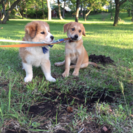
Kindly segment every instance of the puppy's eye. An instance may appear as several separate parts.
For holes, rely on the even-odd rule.
[[[76,30],[74,29],[76,28],[72,28],[72,31]]]
[[[81,31],[82,30],[79,30],[79,34]]]
[[[45,34],[44,30],[43,32],[39,32],[42,34]]]

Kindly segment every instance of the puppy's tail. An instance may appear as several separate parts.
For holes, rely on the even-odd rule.
[[[93,62],[90,62],[88,63],[96,67],[99,66],[97,64]]]
[[[97,68],[100,68],[97,64],[93,62],[89,62],[89,64],[90,64]]]

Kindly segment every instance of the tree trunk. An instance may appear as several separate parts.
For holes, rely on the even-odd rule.
[[[130,11],[132,10],[128,9],[127,8],[128,17],[130,17]]]
[[[61,13],[60,5],[60,1],[58,0],[58,8],[59,18],[62,20],[63,19]]]
[[[81,2],[81,9],[80,16],[84,15],[83,14],[83,4]]]
[[[66,2],[65,4],[66,0],[64,0],[64,5],[63,14],[63,18],[65,18],[65,6]]]
[[[133,22],[133,4],[132,7],[131,13],[132,17],[131,21]]]
[[[26,6],[26,9],[25,7],[26,12],[26,16],[25,16],[27,19],[27,4],[25,2]]]
[[[115,0],[116,8],[115,13],[115,17],[113,26],[117,26],[118,22],[119,12],[120,8],[119,10],[120,5],[119,0]]]
[[[115,0],[116,9],[115,12],[115,17],[113,26],[117,26],[118,22],[119,15],[120,7],[121,5],[127,1],[128,0],[119,1],[121,0]]]
[[[87,17],[90,13],[91,11],[91,10],[89,10],[85,15],[85,22]]]
[[[35,5],[35,10],[36,20],[37,18],[37,7],[36,3],[34,3]]]
[[[21,8],[20,13],[22,17],[23,20],[23,8],[22,10]]]
[[[112,0],[110,0],[110,4],[111,16],[111,21],[113,19],[113,15],[112,4]]]
[[[2,23],[1,20],[3,15],[1,10],[0,12],[0,23]]]
[[[79,10],[80,0],[77,0],[76,3],[76,11],[75,22],[78,22],[79,14]]]
[[[84,1],[84,5],[83,10],[84,8],[83,13],[83,19],[85,19],[85,3]]]
[[[22,0],[16,0],[6,12],[5,7],[5,5],[4,0],[1,0],[0,3],[1,5],[2,3],[3,13],[3,17],[4,15],[3,19],[4,20],[0,22],[3,24],[6,24],[7,19],[8,20],[10,12],[14,9],[14,7]]]
[[[51,20],[51,9],[50,4],[50,0],[47,0],[48,13],[48,20]]]
[[[43,0],[42,1],[42,6],[43,18],[44,20],[44,9]]]
[[[8,20],[9,14],[7,12],[6,15],[3,20],[2,23],[5,24],[6,24],[6,23]]]

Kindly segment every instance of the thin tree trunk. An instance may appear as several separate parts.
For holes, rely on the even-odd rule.
[[[115,0],[116,8],[115,13],[115,17],[113,26],[117,26],[118,22],[119,15],[120,7],[121,5],[127,1],[128,0],[119,1],[121,0]]]
[[[48,13],[48,20],[51,20],[51,9],[50,4],[50,0],[47,0]]]
[[[44,20],[44,9],[43,0],[42,1],[42,6],[43,18]]]
[[[119,0],[115,0],[116,5],[115,16],[114,22],[113,26],[117,26],[118,22],[119,14],[119,9],[120,11],[119,6],[120,8]]]
[[[26,11],[26,16],[25,16],[27,19],[27,4],[25,9]],[[26,4],[26,3],[25,2],[25,4]]]
[[[84,5],[83,9],[84,7],[83,14],[83,20],[85,17],[85,3],[84,1]]]
[[[85,22],[87,17],[90,13],[91,11],[91,10],[89,10],[85,15]]]
[[[111,21],[113,19],[113,15],[112,8],[112,0],[110,0],[110,4],[111,16]]]
[[[128,17],[130,17],[130,11],[132,10],[128,9],[127,8]]]
[[[9,9],[11,7],[10,0],[9,2]]]
[[[35,3],[36,15],[36,20],[37,18],[37,7]]]
[[[81,13],[80,11],[82,17],[83,13],[83,4],[81,2]]]
[[[64,0],[64,5],[63,14],[63,18],[65,18],[65,7],[66,3],[65,2],[67,1]]]
[[[63,19],[61,13],[60,5],[60,1],[58,0],[58,8],[59,18],[62,20]]]
[[[132,17],[131,21],[133,22],[133,4],[132,6],[132,10],[131,11]]]
[[[76,11],[75,22],[78,22],[79,14],[79,10],[80,0],[77,0],[76,5]]]
[[[23,9],[21,9],[20,13],[22,17],[22,20],[24,18],[23,15]]]
[[[3,15],[1,10],[0,12],[0,23],[2,23],[1,20]]]

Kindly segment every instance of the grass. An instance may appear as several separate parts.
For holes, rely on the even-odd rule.
[[[46,132],[52,133],[61,130],[65,130],[68,132],[77,133],[89,131],[100,132],[102,127],[105,126],[114,133],[133,133],[133,120],[132,116],[133,100],[133,55],[132,34],[133,28],[132,23],[128,20],[132,20],[124,14],[120,14],[123,21],[117,27],[113,27],[113,21],[109,21],[109,16],[106,17],[104,21],[101,19],[101,15],[95,15],[89,16],[88,21],[84,22],[81,18],[79,22],[84,24],[86,31],[86,36],[83,38],[85,47],[89,55],[92,54],[110,56],[110,58],[114,60],[114,65],[105,65],[99,64],[103,69],[97,69],[89,66],[85,69],[80,70],[80,74],[79,77],[74,77],[70,75],[68,78],[62,78],[61,74],[63,73],[65,67],[54,67],[54,62],[61,61],[64,59],[64,44],[56,44],[50,51],[50,55],[52,75],[57,79],[57,83],[49,83],[45,78],[40,68],[34,68],[33,71],[34,77],[31,83],[24,83],[25,72],[22,70],[21,61],[18,55],[18,48],[0,48],[0,128],[3,133],[9,130],[9,129],[13,131]],[[34,20],[30,19],[11,19],[4,25],[0,25],[0,28],[3,27],[0,31],[0,39],[5,39],[22,40],[24,33],[24,26],[29,22]],[[63,32],[63,26],[64,24],[74,20],[72,18],[61,21],[57,19],[48,22],[50,26],[51,32],[54,35],[55,39],[65,38],[67,36]],[[107,100],[101,101],[100,98],[104,96],[112,99],[111,103]],[[72,113],[68,113],[66,109],[69,106],[73,108]],[[92,101],[97,98],[96,102]],[[4,44],[1,41],[0,45]],[[72,74],[73,70],[69,73]]]

